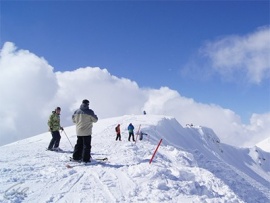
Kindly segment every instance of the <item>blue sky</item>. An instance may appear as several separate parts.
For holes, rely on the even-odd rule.
[[[1,48],[6,41],[14,43],[18,48],[27,50],[43,58],[57,71],[72,71],[81,67],[96,67],[105,68],[113,75],[136,81],[141,88],[158,88],[165,86],[177,91],[183,96],[194,99],[197,103],[215,104],[232,110],[241,116],[242,122],[248,123],[251,115],[255,113],[262,114],[270,111],[270,94],[269,75],[270,61],[258,82],[250,82],[242,71],[233,71],[231,75],[225,74],[221,71],[214,71],[208,58],[201,54],[210,42],[212,50],[216,41],[233,37],[238,38],[246,38],[262,28],[269,26],[269,1],[146,1],[36,1],[1,1],[1,34],[0,38]]]

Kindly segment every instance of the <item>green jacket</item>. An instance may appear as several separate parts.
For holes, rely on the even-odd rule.
[[[54,111],[52,111],[52,114],[50,116],[48,121],[49,131],[59,131],[61,129],[60,120],[60,116]]]

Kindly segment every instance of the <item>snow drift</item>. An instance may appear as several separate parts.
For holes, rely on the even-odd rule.
[[[66,127],[65,131],[71,143],[71,145],[63,132],[60,146],[65,152],[59,153],[45,150],[51,138],[50,132],[45,133],[7,145],[0,147],[1,158],[0,171],[0,202],[116,202],[220,202],[270,202],[270,174],[269,153],[257,147],[251,148],[238,148],[221,143],[218,137],[213,130],[205,127],[189,125],[183,126],[174,118],[165,116],[143,115],[126,115],[126,116],[104,119],[94,124],[92,140],[92,158],[99,158],[108,157],[109,161],[104,163],[94,163],[87,166],[79,163],[69,170],[66,166],[69,162],[73,146],[76,142],[75,126]],[[135,132],[140,130],[148,134],[143,140],[139,140],[135,143],[127,141],[128,134],[127,127],[130,122],[135,126]],[[122,141],[115,141],[115,134],[114,129],[117,124],[121,124],[122,136]],[[149,164],[150,159],[160,139],[163,140],[154,160]]]

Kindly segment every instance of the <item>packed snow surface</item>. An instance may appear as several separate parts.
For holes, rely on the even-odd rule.
[[[56,202],[91,202],[95,203],[104,202],[108,203],[121,202],[170,202],[174,203],[195,202],[211,202],[215,203],[226,202],[233,202],[263,203],[270,202],[270,157],[269,153],[256,146],[252,148],[238,148],[221,143],[217,135],[210,129],[206,127],[181,124],[174,118],[165,116],[143,115],[128,115],[124,116],[100,120],[94,124],[92,139],[92,155],[93,159],[108,157],[108,162],[98,162],[94,160],[90,165],[86,165],[69,161],[76,139],[75,126],[65,127],[65,131],[61,133],[60,147],[65,151],[61,152],[45,151],[52,136],[49,132],[0,147],[1,156],[0,161],[0,202],[39,202],[43,203]],[[139,130],[147,133],[142,140],[137,139],[136,143],[128,141],[128,133],[127,128],[130,122],[135,126],[135,137]],[[117,124],[121,124],[122,141],[116,141],[115,128]],[[157,146],[162,138],[161,144],[151,164],[149,162]],[[66,168],[67,163],[73,168]]]

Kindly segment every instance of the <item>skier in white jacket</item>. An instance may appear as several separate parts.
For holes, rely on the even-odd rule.
[[[83,100],[81,105],[79,109],[75,111],[72,117],[73,122],[76,124],[77,142],[74,149],[73,155],[73,159],[79,161],[83,160],[82,161],[86,163],[91,162],[90,158],[91,148],[92,128],[94,123],[98,121],[98,117],[97,116],[92,109],[89,109],[89,100],[85,99],[86,100]]]

